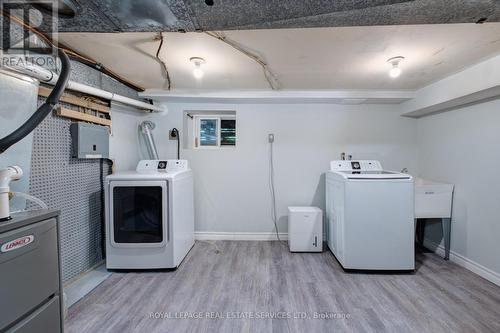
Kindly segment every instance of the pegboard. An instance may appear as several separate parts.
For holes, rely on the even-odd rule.
[[[101,203],[100,160],[88,160],[71,158],[71,145],[70,128],[71,120],[51,114],[33,132],[33,140],[30,181],[30,194],[42,199],[49,207],[60,210],[61,246],[62,268],[63,282],[69,281],[102,261],[101,248],[101,229],[103,221],[101,217]],[[72,69],[70,79],[74,81],[130,97],[138,99],[137,92],[85,65],[71,60]],[[111,169],[108,164],[104,163],[103,172],[104,176],[110,173]],[[46,98],[38,97],[39,106]],[[60,103],[66,107],[73,109],[72,105]]]
[[[83,160],[71,158],[71,140],[69,128],[71,121],[54,115],[49,115],[34,132],[30,186],[30,193],[41,199],[50,207],[61,211],[60,221],[63,282],[67,281],[92,267],[102,260],[101,249],[101,203],[100,160]],[[106,175],[110,172],[109,165],[105,163],[103,170]]]

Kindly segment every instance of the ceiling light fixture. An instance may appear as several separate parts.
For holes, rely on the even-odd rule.
[[[193,71],[193,74],[196,79],[200,79],[202,78],[204,74],[202,68],[201,70],[201,65],[204,64],[205,64],[205,60],[203,58],[199,57],[191,57],[189,60],[193,63],[195,67]]]
[[[391,78],[395,78],[399,77],[402,71],[399,65],[405,58],[402,56],[395,56],[397,57],[393,57],[387,60],[388,63],[392,65],[392,67],[390,71],[389,70],[389,75]]]

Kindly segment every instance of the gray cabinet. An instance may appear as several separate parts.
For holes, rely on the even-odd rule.
[[[63,317],[62,313],[59,244],[58,211],[50,210],[38,210],[40,211],[25,212],[13,215],[13,219],[0,225],[0,331],[24,333],[39,332],[63,332]]]

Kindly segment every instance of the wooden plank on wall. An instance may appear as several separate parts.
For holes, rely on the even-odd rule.
[[[107,126],[111,126],[112,123],[110,119],[101,118],[96,116],[91,115],[80,112],[63,107],[59,106],[56,110],[57,115],[68,118],[76,120],[85,121]]]
[[[76,96],[70,95],[65,93],[61,96],[60,101],[74,105],[94,110],[105,113],[110,113],[110,107],[97,103],[80,98]],[[40,86],[39,88],[38,95],[44,97],[48,97],[52,90],[52,89],[46,87]]]

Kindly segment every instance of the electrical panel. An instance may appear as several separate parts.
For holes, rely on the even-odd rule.
[[[80,122],[75,123],[71,123],[70,130],[72,141],[72,158],[88,159],[109,158],[109,132],[108,127]]]

